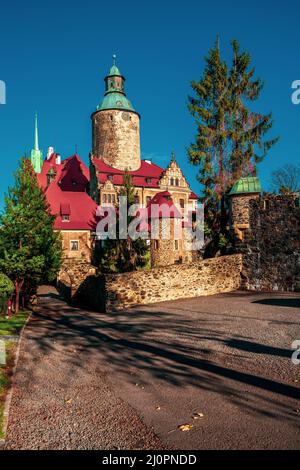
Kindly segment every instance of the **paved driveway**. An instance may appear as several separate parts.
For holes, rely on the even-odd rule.
[[[28,327],[20,360],[8,434],[7,448],[157,448],[164,446],[185,449],[300,449],[300,366],[291,364],[292,342],[300,337],[300,299],[294,294],[263,294],[233,293],[222,295],[162,303],[133,309],[114,314],[103,314],[71,308],[55,297],[41,297],[41,305]],[[182,433],[177,427],[184,424],[191,425],[190,430]]]

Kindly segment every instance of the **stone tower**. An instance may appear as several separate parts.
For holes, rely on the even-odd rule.
[[[245,230],[249,228],[249,201],[259,197],[261,193],[261,185],[258,177],[242,177],[235,183],[231,190],[229,194],[230,198],[230,228],[240,240],[243,240],[244,229]]]
[[[34,147],[31,151],[31,155],[30,157],[31,163],[36,173],[41,173],[42,168],[43,164],[43,155],[40,149],[39,150],[38,131],[38,118],[36,113],[35,117],[35,121],[34,142]]]
[[[105,78],[105,93],[101,104],[97,106],[97,110],[92,115],[92,157],[100,159],[110,166],[117,169],[134,171],[140,168],[141,163],[140,156],[140,116],[134,109],[126,96],[124,89],[125,78],[121,74],[115,62],[116,57],[114,54],[113,59],[113,64],[108,75]]]

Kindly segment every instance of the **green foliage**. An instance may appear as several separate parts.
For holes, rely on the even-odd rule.
[[[120,232],[119,225],[119,214],[117,214],[117,228],[116,232],[117,236],[116,240],[107,240],[103,241],[99,256],[100,261],[99,266],[102,273],[118,273],[132,271],[146,267],[149,263],[149,251],[145,240],[140,238],[133,240],[128,236],[124,239],[119,239]],[[127,196],[127,213],[128,215],[128,209],[134,202],[134,189],[132,182],[131,176],[127,171],[124,176],[124,184],[120,191],[120,196]],[[127,215],[127,225],[129,226],[134,217]]]
[[[254,175],[256,171],[256,164],[263,160],[268,150],[276,143],[277,139],[264,141],[264,136],[272,127],[272,114],[263,115],[253,111],[249,107],[252,101],[257,100],[263,88],[262,80],[254,78],[255,69],[250,67],[251,59],[249,54],[241,51],[237,41],[232,42],[233,59],[230,66],[221,57],[218,40],[205,59],[206,64],[202,78],[198,81],[192,81],[191,85],[194,93],[189,99],[189,111],[195,119],[197,127],[197,134],[194,141],[187,150],[190,162],[199,167],[198,179],[203,188],[203,199],[205,203],[205,219],[210,235],[208,242],[213,242],[216,248],[222,243],[219,233],[225,234],[227,223],[227,214],[225,204],[225,197],[235,182],[242,176]]]
[[[3,273],[0,273],[0,298],[7,299],[12,296],[12,295],[14,291],[14,285],[12,281]]]
[[[38,185],[36,175],[29,160],[23,157],[16,173],[15,186],[9,189],[5,202],[5,211],[0,217],[0,269],[14,281],[17,297],[20,292],[29,296],[36,290],[38,283],[52,281],[55,277],[61,262],[61,246],[58,234],[53,231],[54,216],[50,215],[44,193]]]

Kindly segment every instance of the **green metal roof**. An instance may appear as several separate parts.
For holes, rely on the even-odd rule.
[[[229,194],[232,195],[242,194],[253,193],[260,193],[262,190],[260,181],[258,177],[242,177],[234,184]]]
[[[109,76],[122,76],[117,66],[116,65],[116,54],[113,54],[113,64],[108,75]]]
[[[121,76],[121,74],[117,66],[115,65],[113,65],[110,69],[108,77],[109,76]]]
[[[121,74],[116,64],[116,56],[114,53],[113,58],[113,64],[110,70],[109,75],[105,77],[106,89],[102,102],[97,106],[96,110],[98,111],[110,109],[120,109],[130,111],[135,111],[131,103],[126,96],[124,89],[124,85],[125,79]]]
[[[114,109],[122,109],[132,111],[134,111],[134,107],[133,109],[131,102],[128,99],[123,93],[117,92],[108,92],[104,97],[102,101],[102,103],[97,106],[97,110]]]

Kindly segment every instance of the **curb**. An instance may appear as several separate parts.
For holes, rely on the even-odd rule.
[[[3,424],[2,433],[4,434],[4,438],[0,439],[0,450],[3,450],[6,440],[6,434],[8,425],[10,408],[12,399],[14,384],[14,379],[17,367],[20,354],[21,344],[23,337],[25,329],[31,318],[33,312],[31,311],[24,325],[21,330],[20,334],[18,338],[16,353],[15,355],[13,368],[12,370],[11,385],[5,399],[3,418]]]

